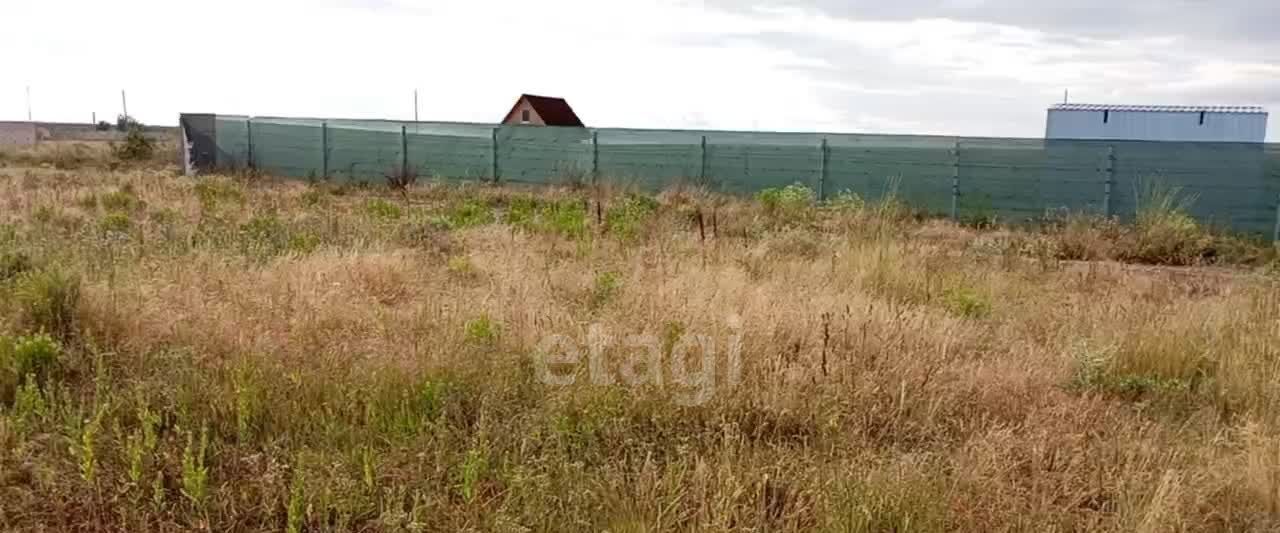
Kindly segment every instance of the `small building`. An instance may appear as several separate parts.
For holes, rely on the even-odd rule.
[[[36,144],[40,139],[40,130],[34,122],[10,121],[0,121],[0,146],[31,146]]]
[[[567,102],[562,98],[522,94],[515,104],[503,119],[501,124],[512,125],[562,126],[569,127],[583,127],[585,126]]]
[[[1268,113],[1262,108],[1247,106],[1182,106],[1086,104],[1066,103],[1052,106],[1048,111],[1046,134],[1047,139],[1102,140],[1122,140],[1198,142],[1265,143]]]

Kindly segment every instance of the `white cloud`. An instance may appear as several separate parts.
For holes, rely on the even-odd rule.
[[[1154,35],[1121,40],[1055,34],[1048,30],[985,22],[942,19],[856,19],[789,8],[733,11],[674,1],[630,3],[583,0],[498,1],[408,0],[225,0],[217,3],[164,0],[47,0],[6,7],[6,30],[0,37],[9,64],[0,91],[0,119],[25,118],[24,85],[31,84],[36,119],[86,121],[95,110],[101,119],[119,112],[119,89],[128,88],[130,112],[145,122],[173,124],[182,111],[265,115],[412,118],[412,89],[420,90],[422,119],[488,122],[497,120],[521,91],[567,96],[590,126],[759,129],[1037,136],[1043,131],[1043,109],[1070,86],[1079,99],[1166,103],[1230,94],[1248,98],[1248,86],[1276,79],[1275,63],[1237,63],[1186,51],[1192,44],[1178,36]]]

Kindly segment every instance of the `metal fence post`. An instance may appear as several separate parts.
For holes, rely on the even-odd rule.
[[[328,172],[329,155],[328,144],[328,133],[327,122],[322,122],[321,135],[321,149],[322,153],[321,170],[321,174],[322,178],[328,178]]]
[[[252,121],[250,117],[246,122],[247,150],[247,159],[246,163],[249,168],[255,168],[255,163],[252,129]]]
[[[958,139],[954,141],[952,153],[952,190],[950,212],[950,217],[953,221],[958,220],[958,200],[960,195],[959,184],[960,154],[960,144]]]
[[[598,181],[599,177],[599,161],[598,138],[598,130],[592,129],[592,145],[593,149],[592,168],[592,173],[593,181]]]
[[[1277,207],[1276,223],[1273,235],[1273,244],[1280,244],[1280,198],[1278,198]]]
[[[827,137],[823,137],[820,146],[820,158],[818,192],[818,197],[819,201],[826,201],[826,185],[828,170],[829,148]]]
[[[706,135],[702,135],[700,145],[701,149],[700,154],[700,162],[699,181],[704,184],[707,182],[707,165],[708,161],[707,154],[707,139]]]
[[[491,175],[493,183],[497,183],[499,180],[498,137],[498,128],[496,127],[491,130]]]
[[[402,125],[401,130],[401,160],[400,171],[402,175],[407,174],[408,170],[408,156],[407,133],[407,129],[405,125]]]
[[[1112,204],[1111,200],[1113,187],[1115,155],[1114,154],[1114,146],[1108,146],[1107,156],[1105,170],[1104,199],[1104,203],[1103,208],[1105,217],[1110,217],[1112,214]]]

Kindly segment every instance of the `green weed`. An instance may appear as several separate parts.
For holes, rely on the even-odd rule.
[[[611,234],[622,239],[634,239],[638,234],[645,221],[658,209],[659,205],[657,201],[650,197],[636,194],[628,194],[619,201],[609,206],[605,214],[605,223],[607,231]]]
[[[490,318],[487,314],[483,314],[465,323],[465,333],[466,339],[470,342],[478,344],[491,344],[496,341],[499,333],[498,327]]]
[[[57,268],[47,268],[42,270],[30,272],[20,278],[14,291],[14,300],[21,312],[23,321],[31,330],[44,332],[65,340],[75,332],[77,325],[77,314],[80,301],[80,280],[78,276]]]
[[[364,207],[366,216],[373,220],[380,221],[388,221],[400,219],[403,215],[402,209],[397,205],[384,199],[378,198],[368,199]]]
[[[182,494],[199,508],[203,507],[208,496],[208,484],[209,470],[206,464],[206,457],[208,445],[208,431],[207,427],[202,427],[198,447],[194,446],[194,432],[188,432],[186,445],[183,452],[182,461]]]

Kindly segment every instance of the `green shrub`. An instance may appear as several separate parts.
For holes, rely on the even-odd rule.
[[[379,198],[375,198],[367,201],[364,208],[367,216],[374,220],[387,221],[399,219],[403,214],[402,209],[398,206],[384,199]]]
[[[635,194],[628,194],[607,209],[605,216],[605,224],[608,232],[622,239],[632,239],[636,237],[645,220],[658,209],[659,203],[654,199],[647,196]]]
[[[227,203],[243,204],[245,200],[244,193],[235,183],[226,180],[208,179],[195,184],[194,191],[203,210],[212,211]]]
[[[129,215],[123,212],[111,212],[104,216],[99,222],[99,228],[103,233],[112,232],[118,232],[123,233],[127,232],[131,226],[131,221]]]
[[[985,297],[976,291],[963,287],[945,289],[942,300],[945,308],[952,313],[958,316],[968,318],[984,318],[990,315],[991,309],[991,304]]]
[[[34,334],[36,335],[19,337],[14,341],[10,350],[13,372],[18,376],[35,376],[38,382],[43,384],[48,374],[61,357],[62,351],[61,345],[47,334]]]
[[[135,124],[128,128],[125,140],[120,144],[112,144],[113,155],[120,160],[129,161],[140,161],[152,159],[156,147],[154,141],[149,138],[143,133],[142,128]]]
[[[498,328],[487,315],[483,314],[465,323],[465,333],[467,341],[479,344],[491,344],[497,339],[498,333]]]
[[[795,183],[781,188],[768,188],[757,193],[756,198],[762,205],[766,213],[775,218],[790,221],[799,221],[811,217],[815,199],[815,195],[812,189],[802,183]]]
[[[535,199],[526,197],[516,197],[511,202],[505,220],[509,224],[524,230],[557,234],[572,239],[578,239],[587,235],[587,210],[580,199],[569,198],[548,202],[541,202]]]
[[[613,272],[602,272],[596,276],[591,293],[589,302],[589,306],[594,309],[600,308],[606,303],[613,298],[616,293],[620,290],[622,284],[617,274]]]
[[[14,291],[14,299],[19,307],[24,324],[32,330],[47,333],[66,340],[75,332],[77,315],[80,297],[80,278],[74,274],[55,268],[50,268],[28,273],[20,279]]]
[[[444,219],[448,228],[453,229],[463,229],[492,223],[494,219],[492,210],[487,206],[473,199],[469,199],[454,205],[449,209]]]
[[[1170,186],[1158,178],[1147,178],[1140,181],[1136,194],[1138,206],[1134,229],[1120,241],[1119,259],[1134,262],[1154,264],[1185,265],[1194,263],[1205,257],[1211,248],[1212,239],[1187,212],[1195,200],[1195,195],[1183,195],[1180,187]]]
[[[0,284],[16,278],[32,269],[33,265],[30,257],[21,252],[11,251],[0,253]]]
[[[100,205],[105,209],[109,211],[131,211],[141,203],[138,200],[130,187],[127,187],[120,190],[113,191],[102,195],[99,201]]]

